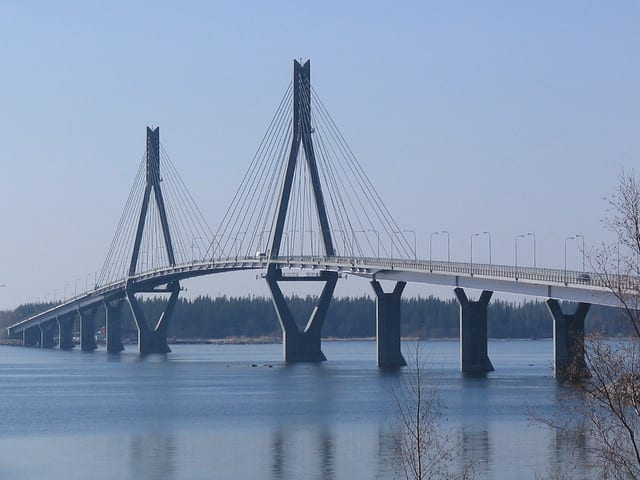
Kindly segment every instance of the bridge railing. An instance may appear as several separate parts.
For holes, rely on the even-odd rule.
[[[327,264],[333,263],[366,268],[377,267],[391,270],[400,269],[404,270],[427,271],[431,273],[456,274],[471,276],[508,279],[518,281],[522,280],[569,285],[576,285],[610,289],[614,288],[622,290],[637,290],[639,286],[639,278],[630,276],[609,274],[603,275],[598,273],[572,270],[527,267],[477,263],[433,261],[428,260],[396,259],[365,257],[351,257],[283,257],[271,260],[285,263],[292,262]]]

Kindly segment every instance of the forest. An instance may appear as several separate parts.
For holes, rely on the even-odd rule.
[[[216,298],[202,297],[191,299],[180,299],[170,324],[169,337],[179,339],[225,339],[237,337],[257,337],[280,338],[281,332],[271,298],[254,296],[238,297],[221,296]],[[490,338],[547,338],[552,336],[552,322],[544,302],[536,301],[513,303],[497,299],[490,302],[488,316],[488,331]],[[406,337],[429,338],[451,338],[459,336],[459,307],[455,299],[443,300],[431,296],[404,299],[402,305],[402,335]],[[328,338],[364,338],[375,337],[375,301],[367,296],[352,298],[333,298],[323,329],[323,337]],[[630,331],[622,313],[616,309],[593,305],[587,317],[586,327],[587,333],[596,333],[609,336],[628,335]],[[32,302],[9,311],[0,311],[0,336],[7,338],[6,327],[53,305]],[[312,296],[302,297],[293,296],[289,300],[290,308],[302,329],[318,299]],[[165,300],[161,298],[146,298],[142,303],[147,319],[158,319],[164,307]],[[136,330],[126,302],[123,309],[124,330],[130,334]],[[104,314],[100,308],[96,317],[98,327],[104,323]],[[575,307],[565,303],[563,310],[571,313]]]

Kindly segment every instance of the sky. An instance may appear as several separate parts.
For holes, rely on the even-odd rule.
[[[636,1],[563,1],[277,2],[69,1],[47,2],[2,0],[0,4],[0,161],[2,165],[0,263],[0,308],[12,308],[24,302],[61,298],[89,286],[104,260],[144,150],[146,126],[160,126],[163,145],[213,230],[218,225],[290,80],[293,59],[311,59],[313,85],[401,228],[416,231],[418,256],[428,258],[430,232],[449,230],[452,260],[468,261],[471,234],[490,231],[493,263],[513,264],[516,234],[536,233],[538,266],[563,268],[566,236],[583,234],[588,248],[613,239],[602,224],[607,205],[603,199],[614,191],[620,169],[634,170],[640,156],[640,4]],[[266,295],[266,284],[253,273],[211,277],[187,283],[188,294]],[[338,283],[336,295],[370,294],[368,282],[350,277]],[[577,241],[568,243],[567,268],[581,268],[582,257]],[[532,264],[533,249],[529,238],[519,241],[519,264]],[[486,236],[474,239],[474,261],[488,261]],[[409,288],[407,294],[451,296],[451,292],[422,285]],[[445,236],[434,237],[432,257],[446,259]]]

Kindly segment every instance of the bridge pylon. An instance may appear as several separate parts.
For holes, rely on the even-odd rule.
[[[307,170],[312,189],[319,228],[320,239],[324,249],[325,256],[335,256],[334,248],[312,140],[311,105],[310,60],[302,64],[294,60],[293,71],[292,122],[290,148],[272,231],[271,247],[269,254],[270,263],[267,269],[266,280],[271,291],[274,305],[283,333],[283,341],[284,361],[289,362],[317,362],[327,360],[321,349],[321,331],[335,287],[338,277],[338,273],[323,271],[318,276],[306,277],[290,277],[283,275],[281,268],[270,261],[279,257],[292,190],[295,172],[298,165],[298,157],[301,145],[304,151]],[[308,281],[325,282],[318,301],[303,331],[299,329],[278,283],[284,281]]]
[[[173,245],[161,185],[159,127],[152,129],[147,126],[146,171],[146,183],[141,206],[125,290],[126,297],[138,330],[138,347],[141,354],[159,353],[161,354],[171,352],[167,342],[167,331],[178,297],[180,289],[179,281],[172,281],[164,288],[146,288],[130,280],[135,276],[139,258],[141,245],[145,228],[152,192],[160,222],[162,237],[167,256],[168,263],[171,267],[176,265]],[[154,326],[149,326],[135,293],[169,293],[170,297],[164,311]],[[119,345],[113,345],[117,351]]]

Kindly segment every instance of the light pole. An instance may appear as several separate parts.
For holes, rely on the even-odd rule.
[[[480,235],[479,233],[475,233],[470,236],[470,260],[471,274],[473,274],[472,269],[473,271],[473,241],[474,237],[476,237]]]
[[[519,238],[523,238],[526,236],[522,234],[515,236],[515,263],[516,275],[517,277],[518,261],[518,240]]]
[[[219,236],[220,237],[222,238],[222,234],[217,234],[215,235],[214,235],[211,243],[212,249],[212,254],[211,261],[214,262],[216,254],[217,249],[220,247],[220,242],[216,240]]]
[[[450,235],[448,231],[444,230],[439,233],[446,234],[447,236],[447,262],[450,263]]]
[[[566,238],[565,237],[564,246],[564,271],[565,285],[567,282],[567,241],[575,239],[575,236],[571,236]]]
[[[489,256],[489,265],[493,264],[492,263],[492,251],[491,236],[490,232],[486,231],[484,231],[483,234],[488,236],[488,240]]]
[[[429,244],[429,260],[430,270],[432,270],[432,241],[434,236],[439,234],[441,232],[432,232],[430,233]]]
[[[239,232],[239,233],[235,235],[234,240],[232,246],[232,250],[234,251],[236,259],[238,258],[238,251],[237,252],[236,249],[236,245],[238,238],[242,235],[244,241],[244,234],[245,236],[247,232],[246,231],[244,232]],[[238,247],[238,250],[239,250],[242,244],[242,241],[241,243]]]
[[[580,234],[577,234],[573,237],[576,238],[576,239],[579,238],[582,240],[582,271],[585,272],[585,254],[586,256],[585,249],[585,240],[584,236]]]
[[[403,233],[411,233],[413,234],[414,246],[413,250],[414,256],[414,260],[417,260],[417,236],[415,231],[413,230],[402,230]]]
[[[260,252],[266,253],[266,247],[265,250],[262,250],[263,246],[262,241],[264,233],[266,232],[270,235],[266,238],[269,238],[270,236],[271,230],[264,230],[260,232],[259,241],[259,245],[258,247]]]
[[[341,233],[342,235],[342,243],[345,250],[345,252],[341,252],[344,254],[341,256],[345,256],[347,247],[346,242],[346,237],[344,231],[339,229],[337,230],[336,231],[335,229],[331,231],[335,234],[336,233]],[[335,238],[335,235],[334,236]]]
[[[527,236],[531,236],[533,240],[533,264],[534,268],[537,268],[536,253],[536,237],[535,233],[527,233]]]
[[[195,260],[195,256],[194,252],[196,247],[199,251],[200,254],[200,248],[198,244],[196,244],[196,240],[200,240],[201,242],[202,238],[200,237],[192,236],[192,240],[191,245],[192,256],[191,260]]]
[[[377,252],[376,254],[378,259],[380,256],[380,236],[378,230],[372,229],[371,230],[367,230],[367,232],[372,232],[376,234],[377,242]]]
[[[307,233],[307,231],[310,235],[310,243],[311,255],[313,258],[314,254],[313,241],[313,236],[315,232],[314,230],[310,229],[308,230],[304,230],[304,233]]]

